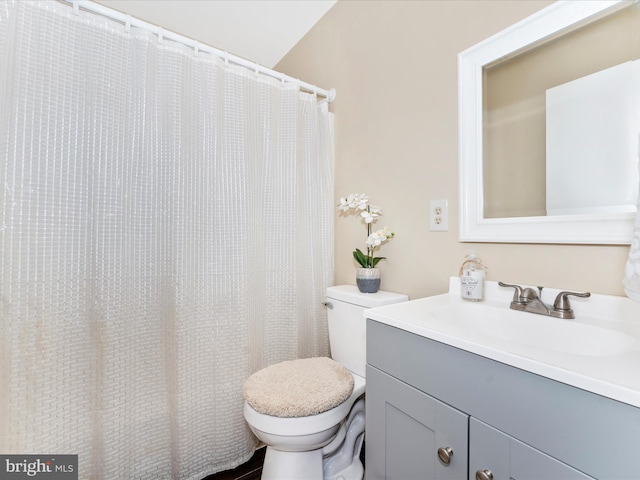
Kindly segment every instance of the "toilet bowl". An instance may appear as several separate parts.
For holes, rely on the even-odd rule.
[[[364,470],[359,458],[364,435],[365,413],[366,320],[364,314],[365,309],[409,300],[406,295],[380,291],[374,294],[362,294],[353,286],[336,286],[327,289],[327,308],[330,346],[333,360],[322,357],[289,361],[267,367],[251,376],[245,384],[244,417],[256,437],[267,446],[262,473],[262,480],[362,480]]]

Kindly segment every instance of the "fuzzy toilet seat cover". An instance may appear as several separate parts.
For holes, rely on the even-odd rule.
[[[244,386],[244,398],[253,409],[260,413],[273,416],[290,418],[316,415],[336,407],[348,399],[353,391],[354,385],[354,379],[351,373],[339,363],[329,358],[323,357],[317,357],[283,362],[269,366],[255,373],[248,378]]]

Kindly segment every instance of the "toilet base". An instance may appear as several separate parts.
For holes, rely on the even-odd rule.
[[[277,450],[272,447],[268,446],[266,450],[262,473],[261,480],[323,480],[323,460],[322,449],[305,452],[286,452]]]
[[[321,448],[309,451],[281,451],[269,445],[266,450],[261,480],[362,480],[364,476],[364,469],[360,459],[361,450],[364,438],[365,424],[365,400],[361,396],[352,408],[346,420],[342,423],[336,436],[330,443]]]

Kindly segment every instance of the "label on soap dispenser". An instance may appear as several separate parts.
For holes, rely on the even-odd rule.
[[[464,300],[481,301],[483,298],[484,271],[473,269],[464,269],[461,278],[461,295]]]

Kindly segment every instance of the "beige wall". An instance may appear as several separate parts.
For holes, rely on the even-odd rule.
[[[628,252],[627,246],[586,246],[459,243],[458,238],[457,74],[457,54],[467,48],[551,3],[547,1],[505,0],[391,1],[340,0],[275,68],[325,88],[337,88],[337,98],[331,108],[335,115],[336,199],[352,192],[364,192],[385,211],[377,226],[389,226],[397,236],[380,250],[389,259],[381,264],[383,289],[406,293],[414,298],[446,292],[450,275],[456,275],[465,252],[473,248],[489,268],[487,279],[622,295],[621,281]],[[355,217],[336,217],[335,284],[354,284],[356,266],[350,254],[355,247],[364,248],[365,229]],[[449,232],[429,232],[428,207],[430,199],[449,199]]]

